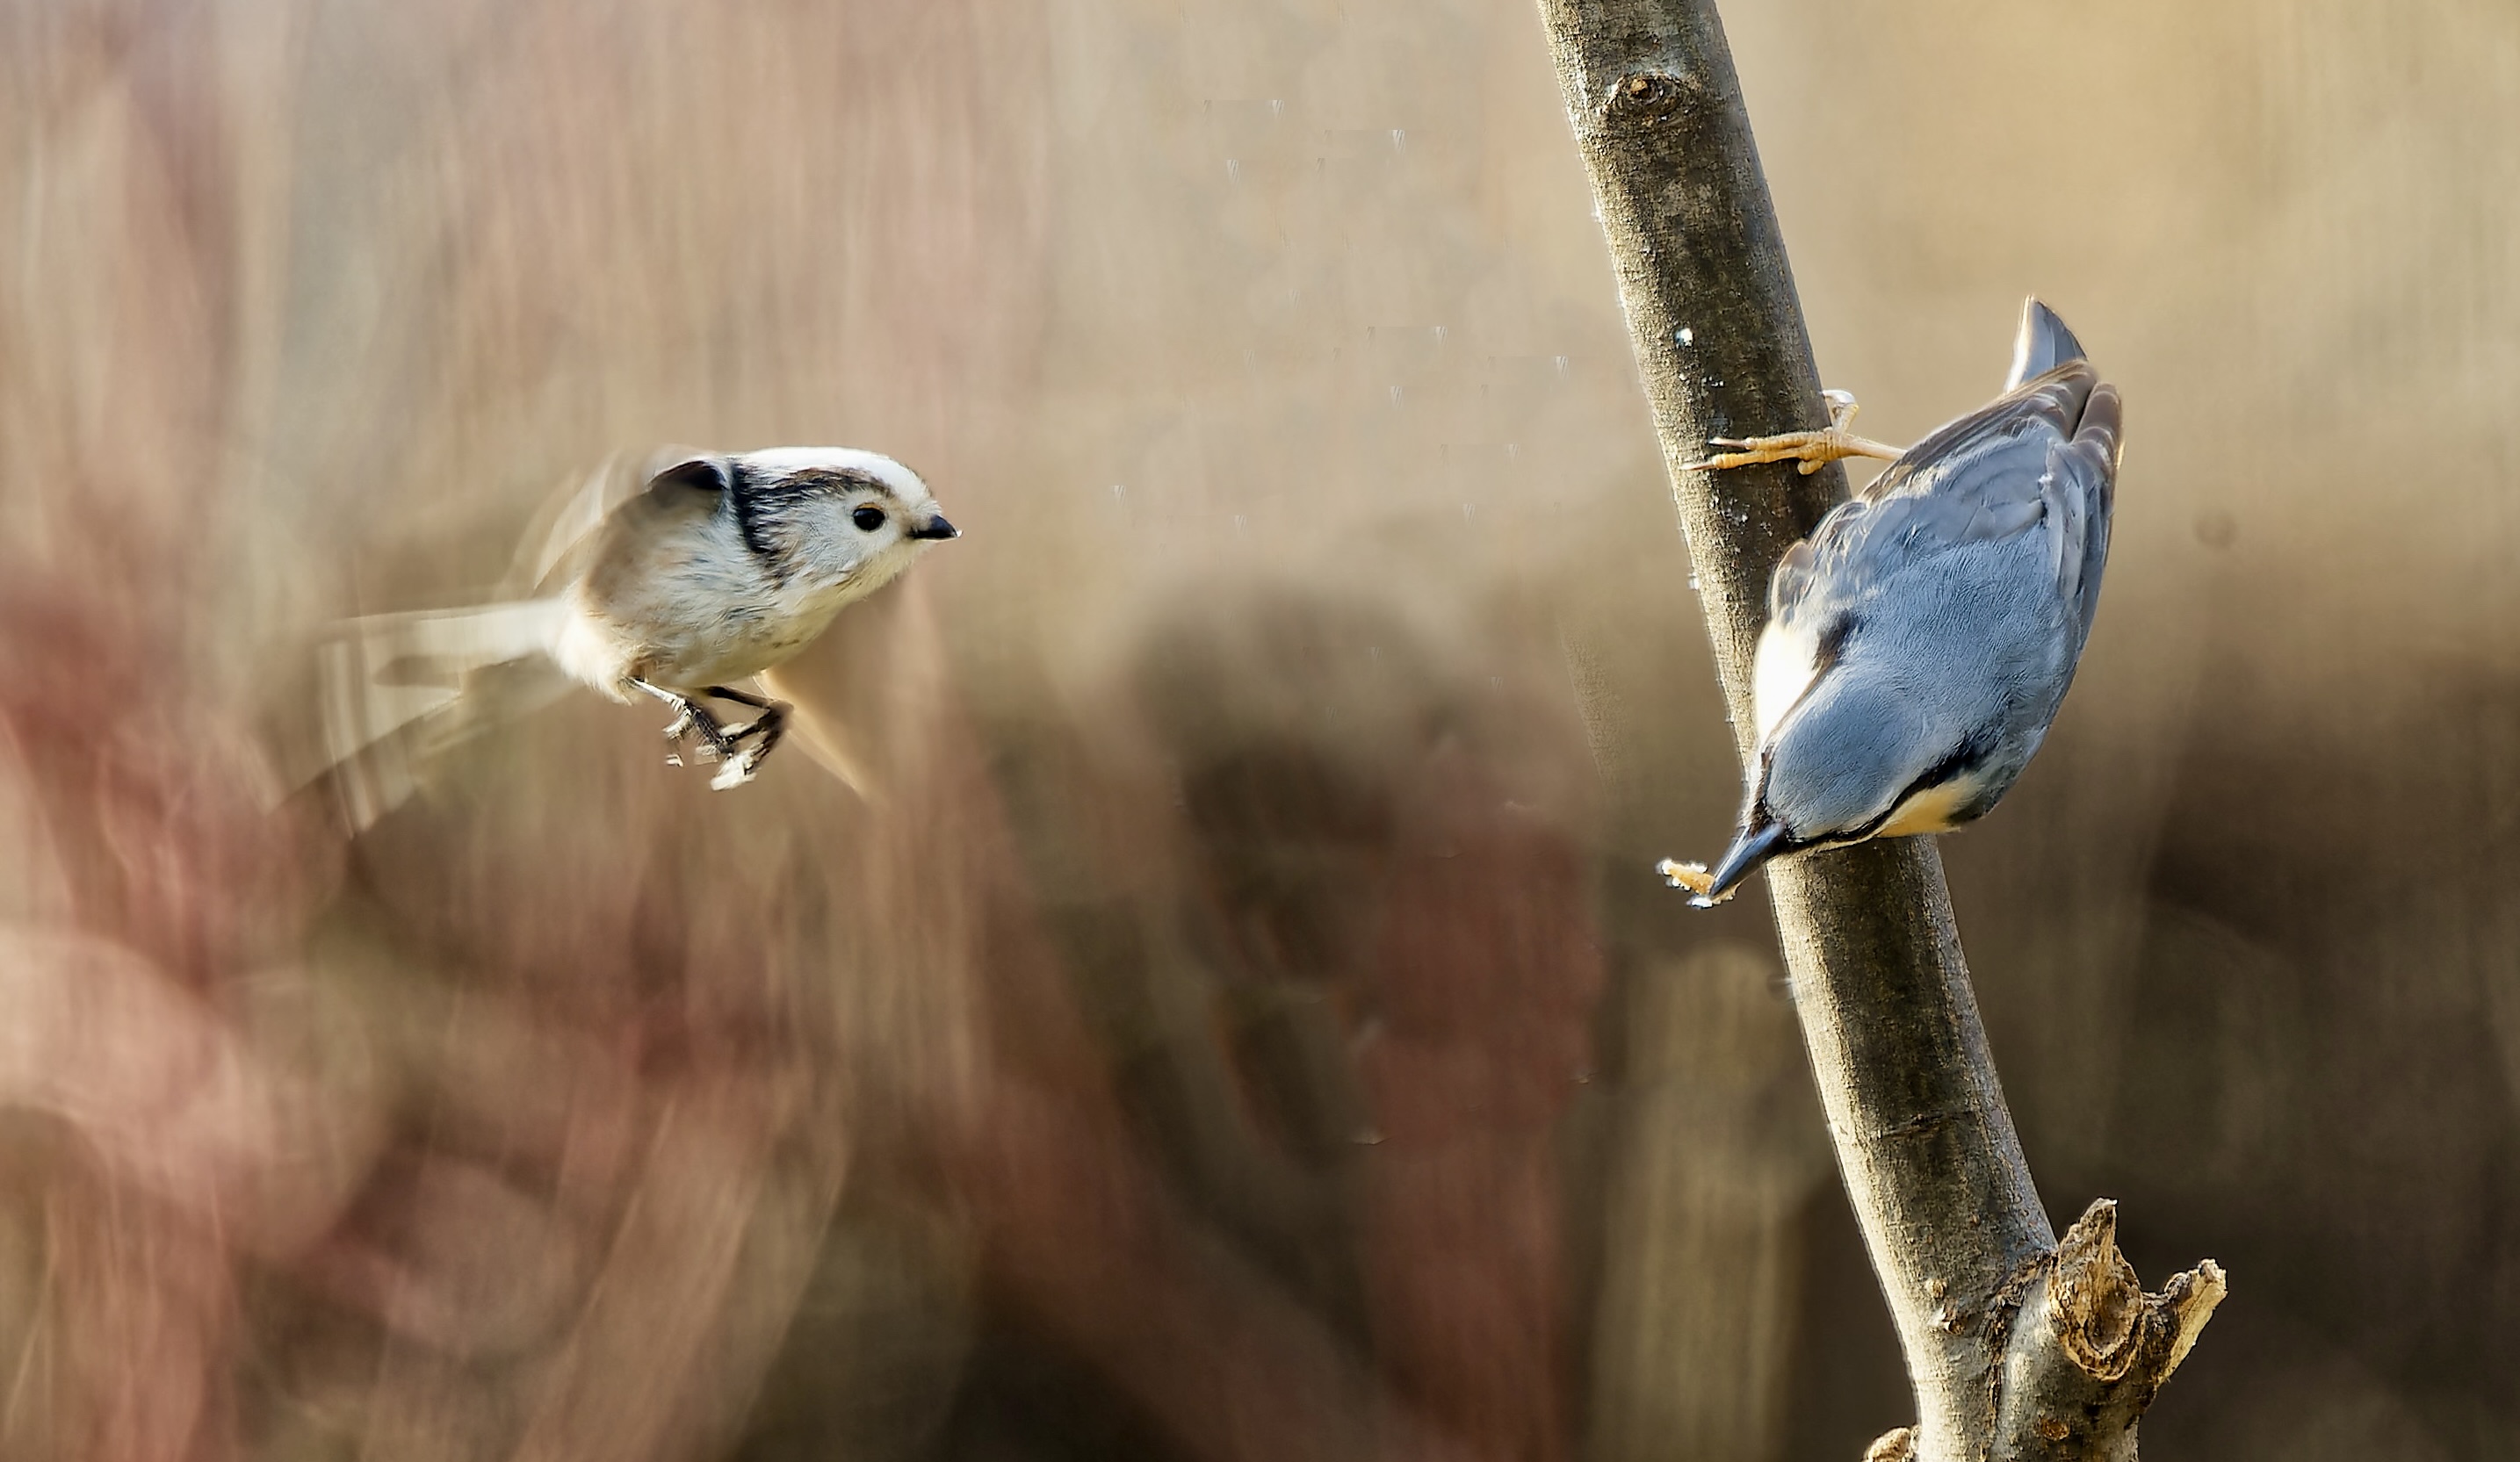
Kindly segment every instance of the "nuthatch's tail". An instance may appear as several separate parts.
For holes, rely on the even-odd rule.
[[[2025,299],[2010,369],[2003,388],[2006,393],[2069,361],[2085,358],[2085,352],[2077,338],[2054,312],[2034,296]]]
[[[571,686],[547,654],[567,613],[563,601],[554,598],[491,604],[471,609],[381,615],[346,622],[318,648],[321,757],[292,769],[292,785],[302,786],[329,775],[338,804],[353,830],[363,830],[413,794],[434,759],[557,698]]]

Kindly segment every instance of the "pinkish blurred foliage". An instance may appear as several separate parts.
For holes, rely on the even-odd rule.
[[[1038,21],[955,5],[742,19],[661,8],[623,27],[606,7],[555,3],[433,13],[101,3],[6,11],[22,241],[6,315],[9,538],[0,560],[0,1451],[14,1458],[789,1456],[810,1438],[879,1456],[958,1451],[946,1415],[1001,1313],[1095,1373],[1163,1450],[1213,1456],[1567,1456],[1573,1378],[1552,1130],[1586,1065],[1595,975],[1577,830],[1507,798],[1501,760],[1568,727],[1508,707],[1456,723],[1465,679],[1344,696],[1404,723],[1364,747],[1271,728],[1260,757],[1328,758],[1329,781],[1244,785],[1289,824],[1192,828],[1191,861],[1140,914],[1224,927],[1307,914],[1233,878],[1238,840],[1258,839],[1354,915],[1231,980],[1274,1002],[1301,964],[1338,1010],[1304,1039],[1353,1052],[1345,1131],[1267,1107],[1304,1084],[1233,1031],[1192,1050],[1223,1145],[1203,1156],[1163,1144],[1063,959],[918,582],[854,615],[798,673],[884,771],[868,804],[792,756],[763,787],[720,800],[666,773],[612,708],[572,704],[524,728],[355,843],[276,771],[263,735],[297,712],[293,649],[339,598],[436,593],[538,463],[609,448],[610,421],[714,439],[780,425],[839,389],[950,483],[987,458],[991,414],[1020,371],[1044,248]],[[327,231],[366,231],[364,285],[427,290],[429,317],[365,327],[321,301]],[[1122,824],[1117,867],[1179,836],[1161,792],[1105,760],[1080,773]],[[1274,1174],[1314,1225],[1225,1243],[1203,1212],[1242,1174]],[[596,390],[553,374],[589,336],[622,380]],[[1244,726],[1182,749],[1247,779]],[[1345,1279],[1269,1263],[1349,1245]],[[399,180],[382,191],[327,179],[355,164]],[[386,63],[369,97],[339,52]],[[405,546],[349,574],[387,524]]]

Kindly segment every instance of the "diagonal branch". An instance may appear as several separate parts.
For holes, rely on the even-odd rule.
[[[1912,837],[1786,858],[1769,866],[1769,890],[1807,1044],[1848,1192],[1893,1315],[1917,1397],[1919,1425],[1882,1439],[1877,1454],[1927,1459],[2133,1456],[2134,1421],[2222,1297],[2222,1274],[2210,1263],[2174,1280],[2168,1297],[2144,1297],[2114,1247],[2113,1210],[2096,1206],[2071,1232],[2061,1261],[1992,1066],[1934,844]],[[1751,752],[1751,664],[1772,566],[1846,491],[1835,465],[1806,478],[1785,463],[1711,475],[1700,467],[1710,436],[1752,436],[1826,425],[1821,386],[1729,50],[1711,0],[1540,0],[1564,95],[1610,246],[1640,369],[1653,410],[1741,752]]]

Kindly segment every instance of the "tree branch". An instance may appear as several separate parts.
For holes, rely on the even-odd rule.
[[[1876,1456],[1956,1462],[1990,1457],[2133,1457],[2135,1421],[2223,1295],[2222,1272],[2210,1263],[2175,1278],[2164,1296],[2143,1296],[2114,1246],[2114,1207],[2096,1204],[2059,1247],[2037,1194],[1993,1068],[1933,842],[1906,837],[1771,863],[1768,886],[1811,1060],[1846,1184],[1899,1334],[1917,1399],[1919,1422],[1875,1443]],[[1709,439],[1822,427],[1826,421],[1806,330],[1727,45],[1711,0],[1540,0],[1564,95],[1611,249],[1636,353],[1667,460],[1740,751],[1752,753],[1751,664],[1773,564],[1846,493],[1838,466],[1805,477],[1783,464],[1712,475],[1699,467]]]

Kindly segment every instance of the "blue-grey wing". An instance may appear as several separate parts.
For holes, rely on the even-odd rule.
[[[2113,524],[2114,491],[2120,453],[2122,405],[2114,386],[2101,381],[2092,390],[2072,436],[2060,445],[2050,445],[2042,493],[2060,505],[2057,516],[2074,524],[2072,537],[2058,535],[2059,586],[2075,605],[2082,638],[2088,636],[2094,615]]]
[[[1771,580],[1771,616],[1789,623],[1811,622],[1822,633],[1899,571],[1966,545],[2002,542],[2044,527],[2053,587],[2087,635],[2107,549],[2120,425],[2120,398],[2088,362],[2077,357],[2038,377],[1916,443],[1857,497],[1833,509],[1809,539],[1789,550]]]

